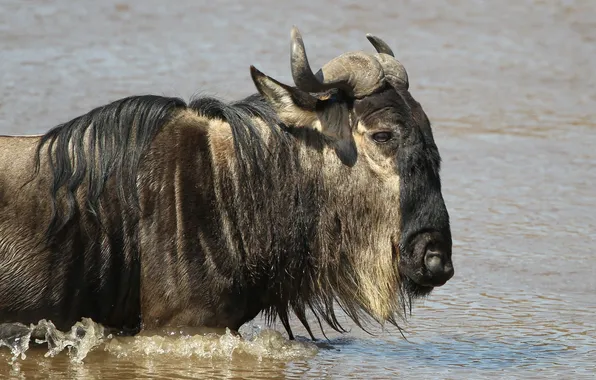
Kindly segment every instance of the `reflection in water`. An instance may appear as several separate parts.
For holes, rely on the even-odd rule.
[[[409,71],[412,92],[428,112],[443,159],[443,192],[453,223],[455,278],[415,307],[406,327],[406,342],[395,329],[375,330],[372,336],[354,328],[344,336],[328,335],[331,340],[290,342],[274,330],[259,327],[260,319],[242,328],[245,341],[233,335],[185,334],[98,339],[80,363],[76,359],[77,334],[52,357],[48,343],[17,347],[15,352],[0,346],[0,374],[19,379],[190,378],[484,378],[592,378],[596,372],[596,328],[596,279],[593,241],[596,228],[596,152],[596,75],[594,61],[596,54],[596,2],[589,0],[523,0],[516,2],[473,2],[458,0],[424,2],[380,0],[366,6],[349,0],[286,2],[178,1],[175,8],[162,1],[36,2],[29,7],[16,0],[0,2],[0,133],[39,133],[109,101],[132,94],[151,93],[188,97],[197,91],[232,99],[254,92],[247,65],[253,64],[287,83],[291,83],[288,59],[289,29],[294,24],[301,27],[313,67],[340,53],[351,49],[371,49],[364,35],[369,32],[385,38]]]

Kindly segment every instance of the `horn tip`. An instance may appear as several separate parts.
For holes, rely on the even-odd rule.
[[[369,41],[374,47],[377,52],[387,54],[393,57],[394,57],[394,53],[387,43],[379,37],[376,36],[369,33],[366,36]]]
[[[366,36],[367,40],[373,44],[374,45],[378,45],[380,40],[377,36],[370,33],[367,33]]]
[[[301,34],[298,28],[294,25],[291,30],[291,38],[294,39],[301,38]]]
[[[304,50],[303,40],[300,32],[296,26],[293,26],[292,30],[291,31],[291,42],[290,47],[292,54],[291,53],[292,60],[301,55],[305,55],[306,54]]]

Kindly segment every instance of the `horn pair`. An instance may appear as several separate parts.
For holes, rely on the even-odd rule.
[[[381,88],[386,80],[395,85],[408,89],[408,77],[404,66],[396,60],[390,47],[381,39],[367,33],[367,38],[379,54],[371,55],[361,52],[353,52],[345,53],[335,58],[323,66],[315,75],[309,64],[301,34],[295,26],[291,32],[291,69],[294,82],[299,89],[309,92],[320,92],[335,88],[340,89],[355,98],[361,98],[371,94]]]

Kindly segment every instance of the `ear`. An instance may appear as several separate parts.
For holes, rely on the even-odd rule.
[[[292,87],[283,84],[261,72],[253,66],[250,66],[251,76],[256,87],[259,92],[276,112],[282,122],[290,126],[306,126],[311,127],[318,119],[316,111],[316,105],[318,99],[308,93]]]
[[[301,127],[311,127],[332,138],[332,145],[339,158],[344,164],[351,166],[355,164],[357,157],[357,152],[351,131],[349,112],[347,105],[343,102],[337,102],[331,99],[321,100],[304,91],[283,84],[259,71],[251,65],[251,75],[257,89],[276,112],[281,121],[290,126]]]

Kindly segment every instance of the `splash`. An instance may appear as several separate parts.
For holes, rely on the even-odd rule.
[[[283,336],[280,332],[269,329],[262,329],[257,326],[249,325],[240,330],[240,335],[233,333],[227,329],[224,334],[211,333],[190,335],[182,334],[175,334],[167,336],[156,335],[115,338],[106,343],[105,350],[119,357],[168,355],[174,357],[191,357],[217,359],[232,359],[239,356],[251,357],[260,360],[267,359],[288,360],[311,357],[319,351],[314,343],[296,340],[292,341]]]
[[[32,332],[33,329],[19,323],[12,323],[10,324],[1,324],[0,329],[4,338],[0,340],[0,347],[7,347],[10,349],[12,356],[10,360],[12,365],[19,357],[23,360],[27,358],[25,352],[29,349],[29,345]]]
[[[52,322],[41,320],[35,328],[34,332],[34,336],[38,336],[41,332],[45,337],[34,341],[39,344],[47,343],[48,347],[48,351],[45,356],[53,357],[66,349],[73,362],[82,362],[89,352],[89,351],[103,342],[105,338],[111,338],[110,334],[106,337],[104,334],[104,327],[87,318],[83,318],[81,322],[76,323],[69,332],[64,333],[56,329]]]
[[[79,363],[86,357],[90,350],[99,345],[107,338],[104,333],[104,327],[87,318],[83,318],[81,321],[72,326],[70,331],[66,332],[59,331],[51,321],[41,320],[36,324],[32,324],[28,327],[23,324],[17,323],[13,323],[0,325],[0,330],[4,339],[0,339],[0,347],[4,346],[10,349],[12,356],[10,360],[13,364],[17,359],[25,360],[26,356],[25,352],[29,349],[31,341],[39,345],[47,344],[48,350],[44,356],[47,357],[53,357],[65,350],[70,357],[72,362]]]
[[[81,364],[94,350],[106,352],[118,358],[139,358],[176,357],[231,360],[242,357],[260,360],[269,359],[285,361],[312,357],[318,353],[318,347],[310,341],[289,340],[281,333],[275,330],[264,329],[257,325],[250,323],[242,327],[239,333],[234,333],[226,329],[224,333],[204,332],[184,330],[157,333],[147,332],[131,337],[113,336],[101,325],[84,317],[66,332],[59,331],[51,321],[43,320],[29,326],[17,323],[0,324],[1,337],[0,348],[7,347],[11,354],[9,361],[14,368],[19,366],[18,362],[27,359],[26,353],[32,344],[42,349],[47,345],[47,350],[43,355],[47,358],[52,358],[65,351],[71,362]]]

